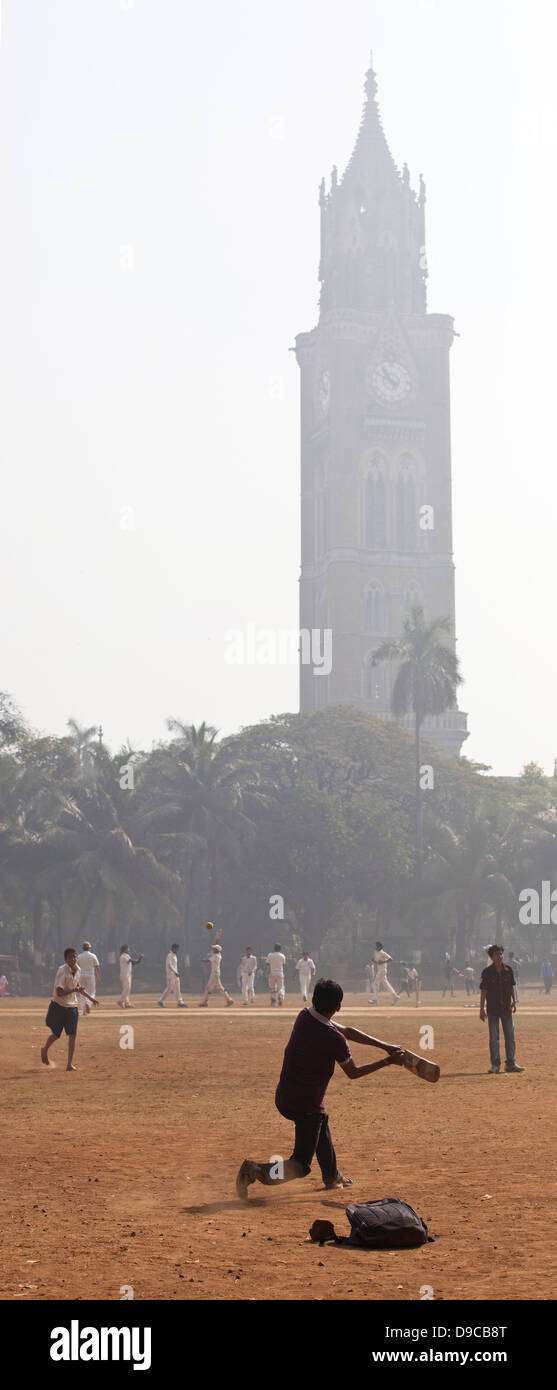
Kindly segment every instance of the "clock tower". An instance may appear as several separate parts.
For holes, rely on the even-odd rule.
[[[420,603],[428,620],[449,615],[454,626],[454,572],[452,549],[449,354],[454,334],[451,316],[426,312],[425,185],[420,175],[418,191],[412,189],[407,165],[399,172],[388,148],[377,107],[375,74],[371,67],[366,76],[366,102],[354,151],[341,181],[333,168],[329,192],[322,181],[319,198],[321,218],[320,313],[317,327],[296,337],[296,353],[301,372],[302,553],[300,615],[302,634],[317,630],[325,652],[324,629],[331,633],[331,659],[317,665],[312,654],[316,646],[302,636],[300,675],[302,713],[346,702],[389,720],[394,667],[371,665],[372,654],[386,638],[399,639],[408,610]],[[424,736],[447,754],[457,756],[467,735],[466,715],[455,708],[425,721]],[[401,721],[413,729],[413,714]]]

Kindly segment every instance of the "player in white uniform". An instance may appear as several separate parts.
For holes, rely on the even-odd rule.
[[[179,943],[173,943],[166,957],[165,965],[166,977],[166,987],[161,996],[158,1002],[158,1006],[162,1008],[166,1008],[165,1000],[169,994],[177,995],[177,1006],[181,1008],[187,1007],[182,998],[181,992],[177,953],[180,948]]]
[[[204,997],[198,1007],[208,1007],[208,996],[216,989],[226,997],[227,1006],[233,1005],[234,1001],[226,990],[221,981],[220,974],[222,955],[221,946],[216,944],[211,947],[211,952],[209,958],[203,958],[205,963],[210,963],[210,976],[205,989]]]
[[[267,973],[270,995],[270,1006],[276,1006],[278,1000],[279,1007],[283,1005],[285,996],[284,967],[286,963],[286,958],[281,949],[280,944],[275,943],[273,951],[266,957]]]
[[[253,955],[251,947],[246,947],[245,953],[241,960],[239,969],[240,973],[241,990],[244,1006],[254,1002],[254,990],[255,974],[257,967],[257,958]]]
[[[96,986],[101,980],[100,966],[97,956],[92,951],[90,942],[84,941],[82,950],[77,957],[78,966],[81,972],[81,984],[93,999],[96,995]],[[82,1013],[88,1015],[91,1011],[91,1007],[83,994],[80,998]]]
[[[387,967],[392,958],[383,948],[382,943],[378,941],[376,944],[376,950],[372,960],[372,964],[374,968],[373,993],[373,999],[368,1002],[378,1005],[378,994],[381,988],[385,988],[393,997],[393,1004],[398,1003],[400,997],[393,988],[387,978]]]
[[[314,962],[309,956],[308,952],[304,951],[295,968],[298,970],[301,995],[304,1002],[307,1002],[308,990],[312,976],[316,973],[316,968]]]
[[[129,953],[129,948],[126,943],[121,947],[120,956],[120,980],[122,988],[121,998],[118,1001],[118,1006],[122,1008],[131,1008],[130,998],[132,979],[132,966],[138,964],[143,958],[143,952],[134,960]]]

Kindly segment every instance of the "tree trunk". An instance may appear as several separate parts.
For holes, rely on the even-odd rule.
[[[455,963],[458,965],[464,964],[468,942],[468,915],[464,905],[457,904],[457,923],[455,941]]]
[[[41,897],[34,897],[32,904],[33,955],[33,965],[37,967],[42,967],[42,931],[43,903]]]
[[[55,913],[56,931],[56,941],[58,960],[61,960],[64,948],[63,940],[62,900],[59,897],[56,901]],[[76,943],[77,950],[81,950],[81,943]]]
[[[114,917],[114,904],[110,895],[106,894],[103,906],[103,932],[106,955],[108,980],[113,984],[118,982],[118,967],[116,957],[116,927]]]
[[[416,818],[415,831],[415,846],[416,850],[415,875],[417,882],[421,877],[423,852],[423,819],[422,796],[420,784],[421,749],[421,717],[416,713],[415,718],[416,722],[415,727],[415,796],[416,800],[415,813]]]

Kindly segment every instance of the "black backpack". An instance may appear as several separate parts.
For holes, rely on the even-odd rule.
[[[397,1198],[389,1198],[357,1204],[350,1204],[345,1208],[352,1229],[349,1238],[337,1237],[331,1222],[316,1221],[310,1231],[311,1239],[323,1243],[328,1240],[333,1240],[337,1243],[373,1249],[418,1247],[436,1238],[428,1236],[428,1227],[409,1204]]]
[[[345,1209],[351,1225],[350,1244],[370,1248],[405,1248],[423,1245],[428,1242],[428,1227],[409,1204],[397,1198],[389,1198],[354,1205],[350,1203]]]

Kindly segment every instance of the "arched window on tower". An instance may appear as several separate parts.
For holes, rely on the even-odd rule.
[[[370,634],[383,634],[385,630],[385,594],[382,586],[378,581],[372,580],[365,591],[365,631]]]
[[[417,495],[414,460],[408,455],[404,455],[400,461],[396,487],[396,523],[397,549],[405,551],[413,551],[417,549],[418,541],[418,518]]]
[[[380,456],[374,455],[365,480],[364,527],[365,545],[367,549],[376,550],[384,549],[386,544],[386,491],[384,474],[383,461]]]

